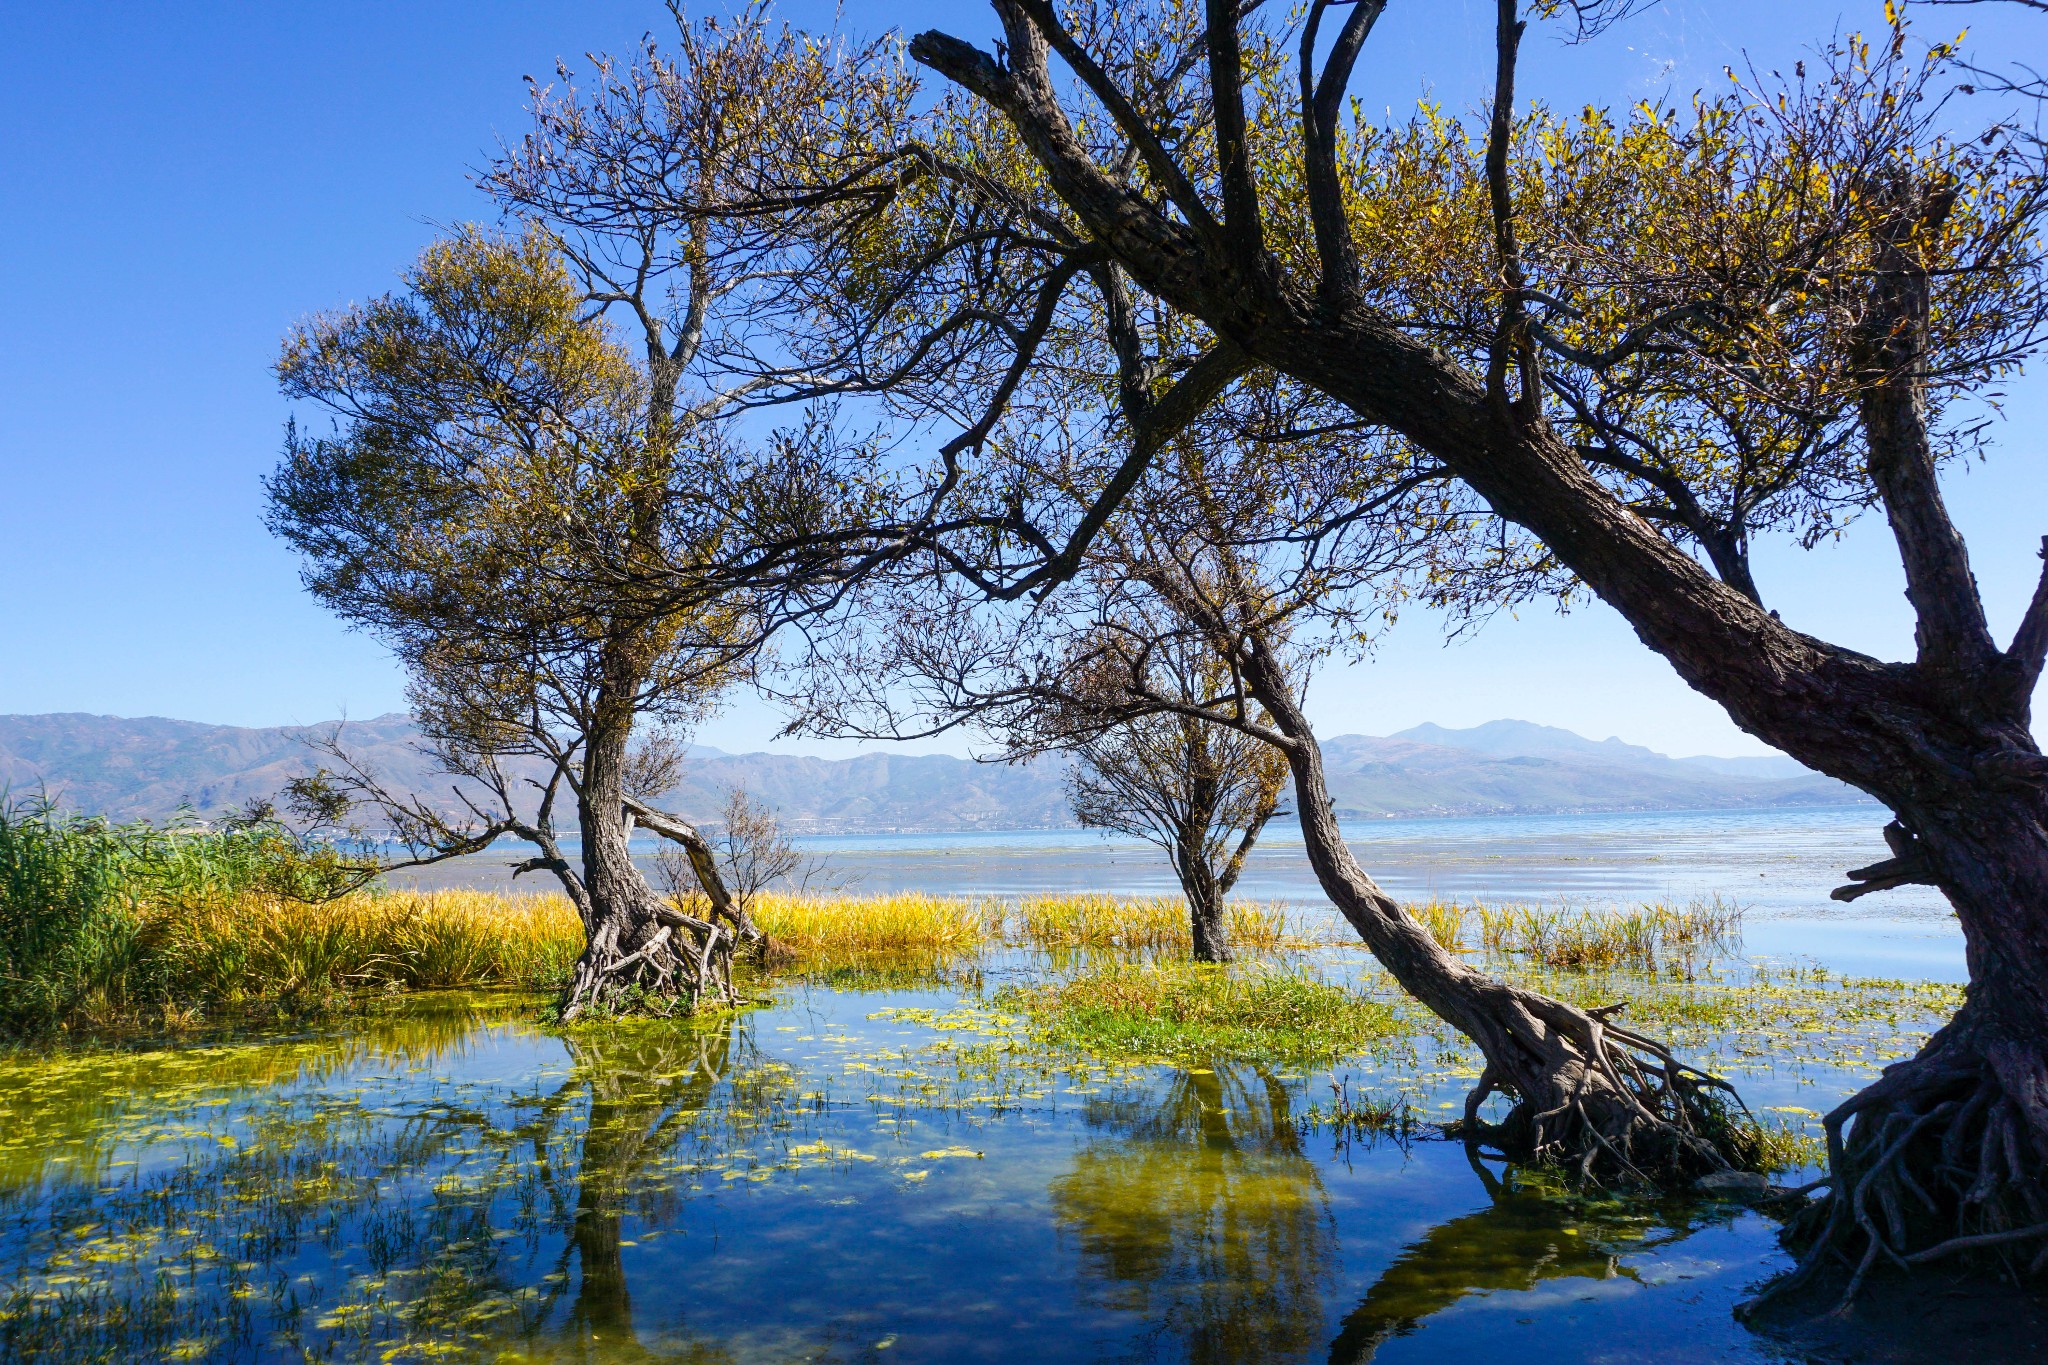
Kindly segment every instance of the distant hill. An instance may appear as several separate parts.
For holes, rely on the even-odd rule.
[[[331,731],[332,724],[254,729],[154,718],[135,719],[67,713],[0,716],[0,788],[22,797],[42,787],[62,806],[122,820],[165,818],[184,804],[209,815],[275,796],[289,778],[312,771],[321,762],[305,739]],[[701,820],[715,816],[729,791],[739,786],[779,808],[789,829],[808,832],[875,832],[1070,827],[1061,759],[1020,767],[981,764],[958,758],[881,753],[840,760],[777,754],[732,755],[694,745],[681,787],[663,798],[664,804]],[[407,716],[392,714],[346,724],[346,747],[388,786],[436,797],[453,786],[414,746],[416,734]],[[455,809],[452,795],[440,805]]]
[[[1356,817],[1434,813],[1447,815],[1524,814],[1667,809],[1724,809],[1853,803],[1868,800],[1853,789],[1785,760],[1794,776],[1752,775],[1740,768],[1731,773],[1716,764],[1744,764],[1745,760],[1678,760],[1614,740],[1594,742],[1567,731],[1515,722],[1496,722],[1475,730],[1451,731],[1430,724],[1386,738],[1338,736],[1324,742],[1330,789],[1341,814]],[[1508,726],[1541,733],[1515,741]]]
[[[1392,737],[1338,736],[1324,741],[1332,795],[1344,816],[1525,814],[1658,809],[1727,809],[1862,801],[1859,793],[1783,759],[1675,759],[1615,740],[1595,742],[1556,728],[1506,720],[1463,731],[1425,725]],[[20,797],[42,786],[64,806],[121,819],[162,819],[184,803],[208,815],[276,794],[286,780],[318,765],[303,739],[330,727],[241,728],[155,718],[129,719],[72,713],[0,717],[0,785]],[[701,821],[714,817],[727,792],[739,786],[777,807],[791,830],[820,834],[1072,827],[1064,792],[1066,759],[1056,756],[1025,765],[988,765],[952,757],[879,753],[839,760],[761,753],[739,755],[693,749],[682,786],[662,803]],[[414,733],[407,717],[389,715],[348,724],[348,745],[390,784],[431,795],[451,786],[413,747]]]
[[[1813,778],[1818,775],[1788,756],[1721,757],[1701,756],[1676,759],[1613,737],[1595,742],[1566,729],[1517,720],[1498,720],[1467,729],[1450,729],[1427,722],[1389,737],[1503,757],[1545,757],[1641,768],[1677,775],[1693,768],[1730,776],[1757,779]]]

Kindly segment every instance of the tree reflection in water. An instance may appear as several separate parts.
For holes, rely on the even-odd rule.
[[[573,1256],[575,1291],[556,1333],[544,1330],[554,1312],[540,1314],[541,1332],[521,1344],[545,1359],[567,1360],[721,1362],[730,1354],[706,1343],[671,1344],[657,1354],[641,1346],[634,1325],[631,1293],[623,1263],[622,1216],[629,1211],[651,1226],[671,1226],[677,1219],[684,1194],[677,1181],[656,1172],[692,1126],[748,1110],[738,1097],[714,1107],[714,1091],[736,1071],[735,1063],[752,1048],[729,1016],[711,1024],[683,1028],[659,1024],[627,1032],[596,1032],[564,1038],[575,1067],[569,1080],[541,1103],[533,1146],[558,1217],[569,1224],[556,1284],[567,1285]],[[564,1127],[585,1095],[588,1101],[583,1124]]]
[[[1180,1071],[1157,1100],[1090,1104],[1086,1121],[1100,1135],[1076,1154],[1073,1170],[1051,1183],[1054,1216],[1077,1237],[1091,1304],[1138,1313],[1153,1324],[1151,1335],[1178,1338],[1181,1357],[1199,1364],[1297,1358],[1320,1341],[1324,1330],[1323,1292],[1336,1247],[1328,1201],[1315,1166],[1303,1153],[1286,1086],[1264,1070],[1218,1066]]]
[[[1471,1164],[1493,1200],[1489,1207],[1442,1223],[1403,1250],[1345,1319],[1329,1350],[1330,1365],[1364,1365],[1387,1339],[1415,1332],[1429,1318],[1471,1296],[1496,1291],[1529,1291],[1546,1281],[1575,1277],[1598,1281],[1636,1277],[1622,1257],[1680,1241],[1720,1214],[1649,1207],[1620,1200],[1564,1201],[1552,1187],[1515,1175],[1497,1176],[1470,1152]]]
[[[1285,1084],[1263,1070],[1220,1066],[1181,1070],[1161,1098],[1091,1103],[1085,1117],[1095,1135],[1050,1189],[1054,1217],[1077,1238],[1089,1305],[1138,1316],[1150,1325],[1133,1355],[1188,1360],[1196,1365],[1326,1358],[1334,1365],[1363,1365],[1388,1338],[1408,1334],[1470,1296],[1531,1289],[1558,1279],[1636,1278],[1624,1258],[1682,1240],[1727,1213],[1614,1199],[1568,1199],[1538,1176],[1496,1174],[1473,1155],[1469,1163],[1491,1199],[1488,1207],[1448,1220],[1402,1250],[1330,1336],[1324,1308],[1339,1259],[1336,1226],[1317,1163],[1304,1154]]]

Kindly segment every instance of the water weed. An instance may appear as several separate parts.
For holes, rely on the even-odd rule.
[[[1285,969],[1259,964],[1234,969],[1175,962],[1112,965],[1039,985],[1009,987],[995,996],[997,1005],[1026,1015],[1051,1045],[1097,1054],[1176,1057],[1253,1057],[1273,1061],[1344,1056],[1406,1031],[1394,1009],[1297,967]]]

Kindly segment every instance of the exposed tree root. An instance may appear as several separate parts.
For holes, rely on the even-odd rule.
[[[1825,1120],[1830,1160],[1827,1197],[1804,1211],[1787,1230],[1787,1241],[1802,1253],[1798,1266],[1740,1308],[1746,1315],[1831,1273],[1848,1276],[1836,1311],[1847,1310],[1874,1271],[1887,1267],[1903,1271],[1964,1255],[1997,1260],[2015,1279],[2040,1276],[2048,1265],[2048,1060],[2035,1048],[1986,1034],[1968,1006],[1911,1060],[1888,1067],[1881,1078],[1834,1110]]]
[[[589,1013],[641,1012],[662,1015],[690,1013],[706,1002],[726,1006],[741,1002],[731,976],[736,936],[725,926],[683,915],[665,906],[649,905],[642,923],[648,931],[629,944],[617,920],[595,928],[573,972],[560,1013],[565,1022]]]
[[[1479,1081],[1467,1097],[1463,1132],[1470,1142],[1491,1146],[1515,1162],[1563,1167],[1581,1184],[1675,1185],[1731,1167],[1722,1146],[1739,1098],[1727,1082],[1680,1060],[1660,1042],[1615,1023],[1621,1004],[1586,1010],[1503,983],[1487,981],[1477,1001],[1488,1008],[1470,1032],[1488,1059]],[[1500,1123],[1488,1124],[1479,1112],[1494,1093],[1509,1094],[1517,1103]]]

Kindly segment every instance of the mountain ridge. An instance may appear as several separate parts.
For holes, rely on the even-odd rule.
[[[1511,720],[1460,731],[1425,724],[1393,736],[1336,735],[1323,742],[1333,799],[1347,818],[1543,814],[1664,809],[1741,809],[1848,803],[1865,797],[1784,759],[1676,759],[1616,740],[1592,741],[1565,730]],[[951,756],[874,753],[840,759],[765,753],[737,754],[691,745],[681,784],[662,803],[699,820],[714,820],[727,792],[739,786],[779,809],[792,832],[846,834],[1073,828],[1064,786],[1069,759],[1055,754],[1024,764],[983,763]],[[184,804],[209,815],[276,794],[290,777],[312,770],[319,759],[302,741],[333,726],[221,727],[160,717],[129,718],[55,713],[0,716],[0,786],[18,797],[39,788],[65,807],[120,820],[165,818]],[[452,787],[416,749],[410,720],[396,713],[345,724],[350,749],[392,785],[429,795]]]

